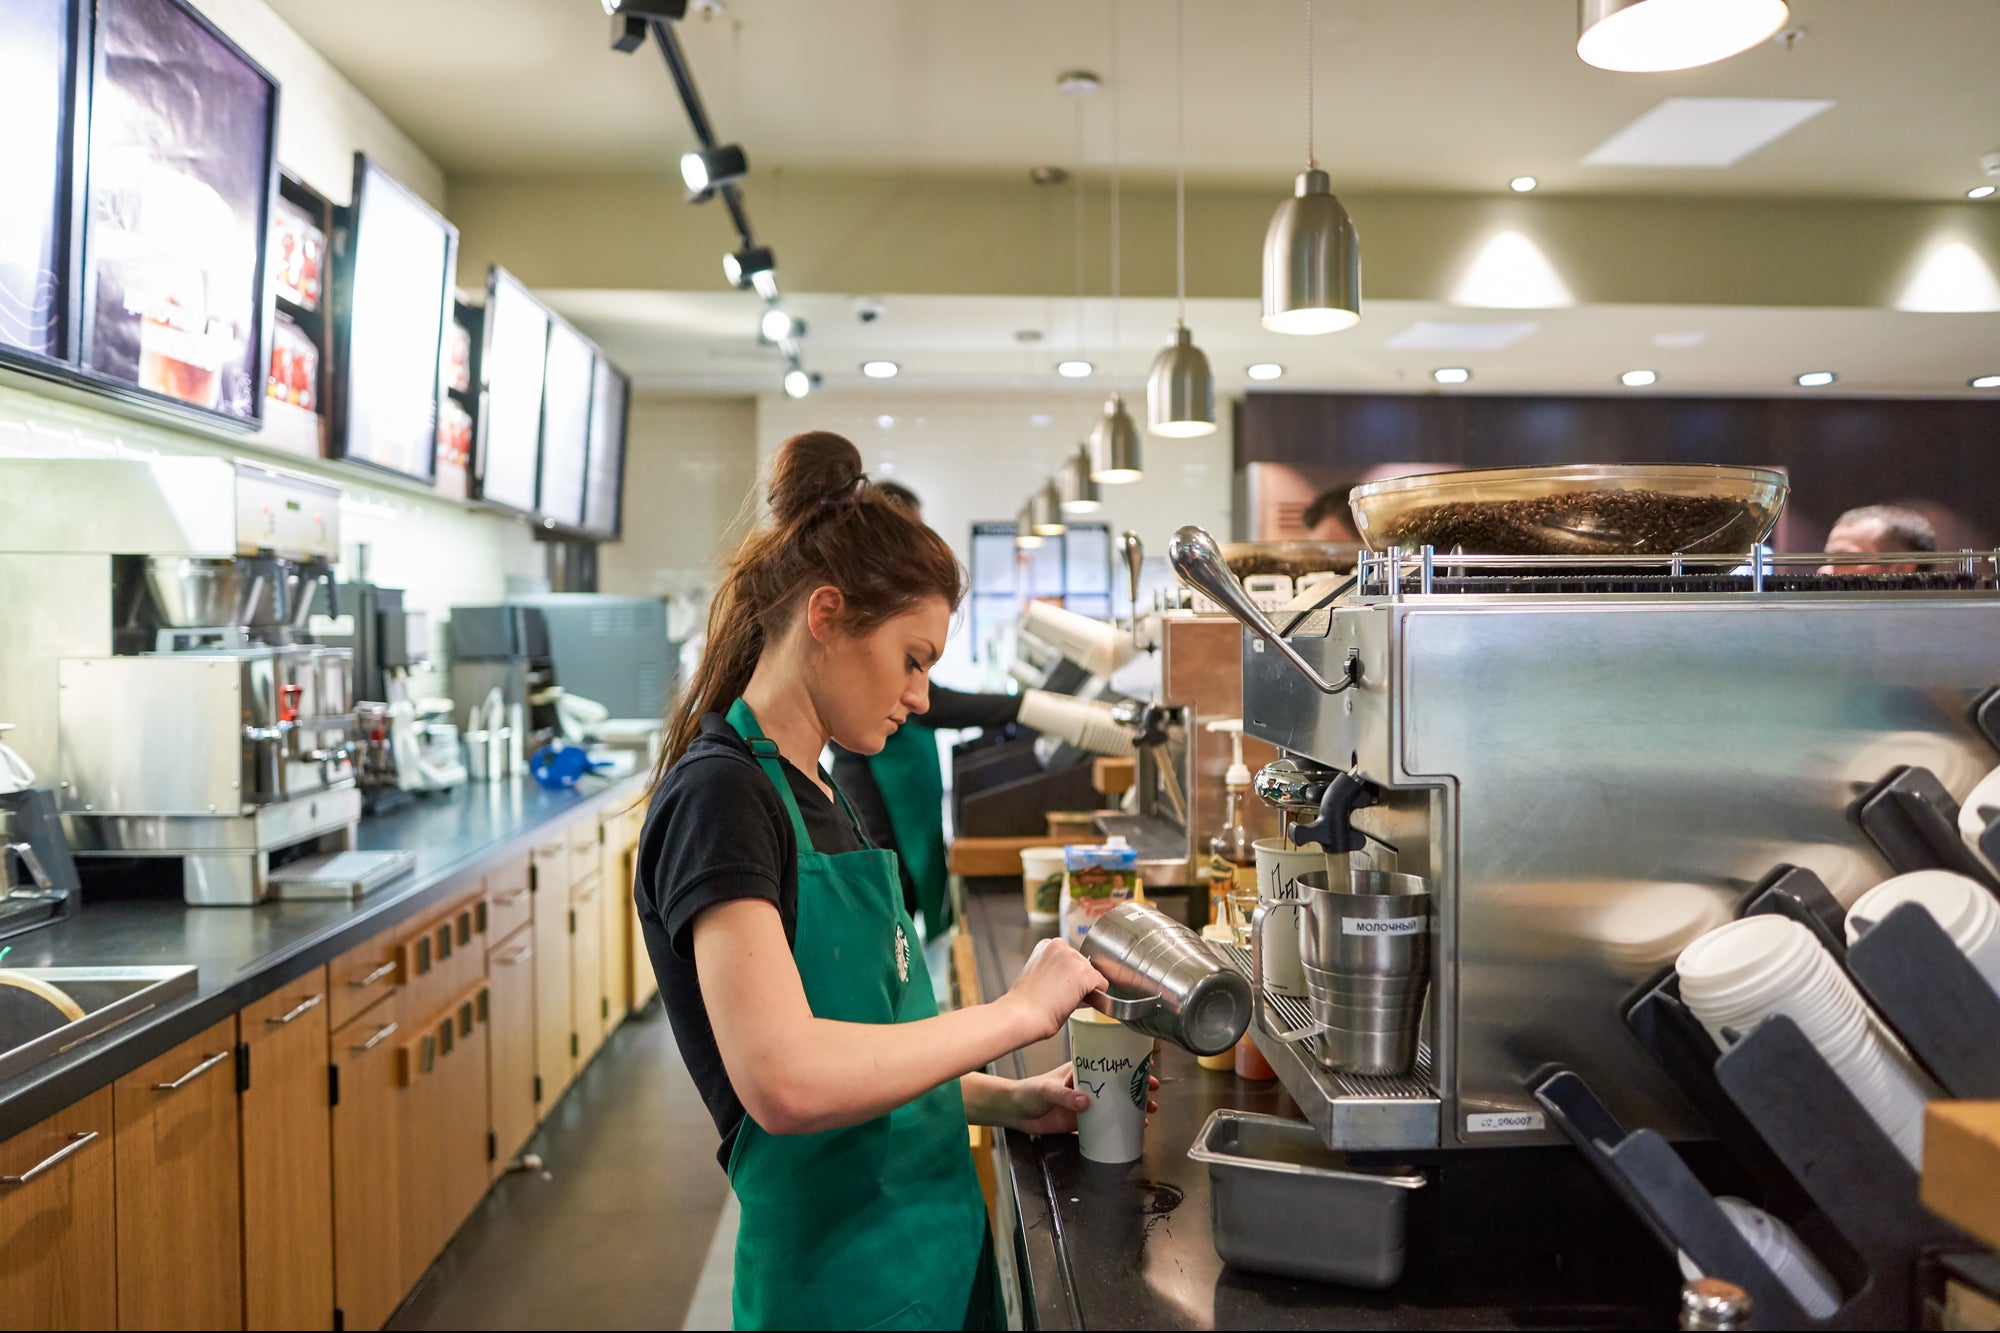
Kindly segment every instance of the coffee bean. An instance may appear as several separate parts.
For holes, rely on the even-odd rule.
[[[1379,547],[1394,545],[1409,550],[1429,544],[1441,552],[1456,550],[1468,554],[1521,555],[1703,554],[1747,551],[1765,526],[1767,514],[1734,498],[1677,494],[1643,489],[1605,490],[1563,493],[1517,500],[1463,501],[1427,506],[1401,515],[1374,537]]]

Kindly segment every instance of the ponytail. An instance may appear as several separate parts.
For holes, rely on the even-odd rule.
[[[668,711],[665,743],[653,777],[655,787],[693,742],[705,714],[724,711],[747,687],[765,647],[784,635],[801,600],[818,586],[832,585],[843,593],[842,628],[862,634],[930,596],[939,596],[955,610],[964,594],[963,572],[944,541],[866,479],[857,448],[840,435],[816,430],[792,437],[780,447],[766,491],[771,521],[754,531],[731,555],[709,611],[706,643],[699,665]]]

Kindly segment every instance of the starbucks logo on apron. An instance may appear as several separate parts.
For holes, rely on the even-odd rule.
[[[910,949],[908,940],[902,925],[898,923],[896,929],[894,952],[899,981],[907,983],[909,979],[909,969]]]

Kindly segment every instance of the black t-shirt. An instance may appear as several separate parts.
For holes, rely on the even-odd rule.
[[[745,1111],[725,1072],[698,981],[692,938],[693,922],[705,908],[736,899],[759,898],[776,904],[789,942],[795,942],[799,897],[796,838],[783,802],[748,746],[720,714],[707,714],[686,754],[671,768],[653,794],[638,850],[635,898],[643,935],[682,1057],[722,1137],[717,1157],[725,1168]],[[780,758],[815,849],[828,854],[860,851],[866,846],[838,802],[830,801],[810,778]]]

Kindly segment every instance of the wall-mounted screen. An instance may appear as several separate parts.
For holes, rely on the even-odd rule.
[[[595,361],[588,466],[583,527],[592,536],[615,540],[621,533],[623,474],[630,381],[600,354]]]
[[[275,81],[182,0],[98,0],[95,70],[91,99],[86,247],[89,281],[83,361],[87,368],[111,381],[243,422],[262,418],[270,305],[265,279],[266,237],[276,178],[274,139],[278,93]]]
[[[78,23],[81,0],[0,0],[0,124],[6,127],[0,138],[0,210],[0,349],[51,359],[72,358],[69,299],[72,288],[72,164],[76,161],[75,90],[84,42]]]
[[[495,266],[489,273],[480,374],[484,388],[480,407],[481,421],[477,436],[479,494],[488,502],[528,514],[535,510],[543,388],[551,322],[543,307],[507,271]]]
[[[457,230],[432,208],[363,155],[357,153],[353,196],[336,239],[335,339],[341,370],[334,427],[335,455],[428,482],[435,480],[437,425],[443,392],[442,348],[452,300],[451,284],[456,262]]]
[[[543,519],[574,530],[583,524],[595,352],[589,341],[558,319],[550,325],[543,395],[538,512]]]

